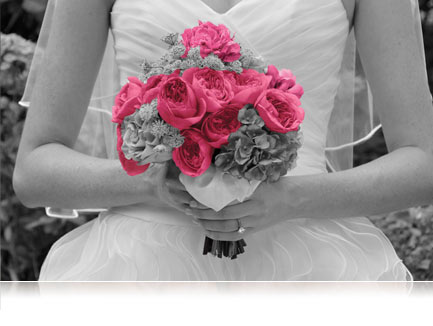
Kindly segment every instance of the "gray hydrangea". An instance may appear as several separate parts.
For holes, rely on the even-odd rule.
[[[125,155],[126,159],[133,159],[137,161],[142,161],[142,155],[145,150],[148,143],[154,141],[154,136],[146,134],[138,127],[133,123],[128,123],[122,131],[123,142],[122,146],[122,150]]]
[[[257,180],[271,182],[275,182],[282,176],[295,167],[297,155],[297,151],[302,144],[302,135],[300,131],[290,132],[286,134],[271,132],[265,129],[264,123],[252,106],[248,105],[239,112],[238,120],[242,122],[242,126],[234,133],[229,136],[228,144],[222,147],[220,153],[216,156],[215,161],[216,167],[227,173],[240,178],[244,178],[248,180]]]
[[[184,139],[179,130],[168,124],[160,117],[157,108],[157,98],[150,103],[144,104],[132,114],[125,117],[121,127],[121,131],[123,143],[121,148],[127,159],[133,159],[140,165],[155,162],[164,162],[171,159],[172,149],[183,145]]]
[[[238,115],[238,119],[242,124],[247,125],[255,125],[261,127],[263,127],[265,124],[263,120],[258,114],[256,110],[252,104],[247,104],[239,111]]]

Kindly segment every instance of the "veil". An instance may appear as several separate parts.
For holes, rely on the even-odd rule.
[[[335,98],[334,108],[330,118],[325,150],[327,165],[332,172],[351,168],[353,164],[353,147],[369,139],[381,126],[375,113],[370,87],[364,73],[357,51],[353,28],[347,40],[340,72],[340,85]],[[119,73],[115,58],[114,39],[110,28],[108,32],[108,37],[105,52],[89,103],[87,112],[74,148],[78,151],[93,156],[112,159],[117,158],[115,132],[115,124],[111,123],[111,110],[115,96],[121,88]],[[23,96],[19,104],[25,107],[29,107],[31,102],[31,96],[37,77],[40,66],[44,64],[44,51],[49,40],[52,20],[56,13],[56,0],[48,0],[47,7]],[[420,57],[425,61],[424,48],[418,0],[410,0],[412,7],[414,29],[418,39]],[[79,212],[94,211],[99,211],[103,209],[79,210],[67,210],[47,207],[46,212],[49,216],[65,218],[72,218],[77,217]]]

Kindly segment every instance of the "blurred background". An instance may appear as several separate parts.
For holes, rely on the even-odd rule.
[[[47,0],[0,0],[1,22],[1,49],[0,84],[1,90],[0,105],[1,127],[0,145],[1,173],[0,225],[1,235],[1,281],[37,280],[42,262],[52,244],[65,233],[95,217],[97,215],[88,215],[69,220],[46,217],[44,209],[30,209],[23,206],[15,196],[12,186],[12,177],[17,151],[26,114],[26,109],[18,105],[23,92],[34,49],[45,11]],[[415,280],[433,280],[433,206],[412,208],[401,212],[394,212],[385,216],[371,216],[370,219],[386,234],[393,244],[399,256],[414,275]],[[433,93],[433,0],[419,0],[423,28],[425,49],[430,89]],[[383,136],[380,132],[367,142],[354,148],[354,165],[361,165],[387,153]]]

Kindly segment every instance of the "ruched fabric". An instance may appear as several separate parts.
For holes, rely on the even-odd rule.
[[[205,232],[192,222],[191,218],[170,208],[158,205],[136,205],[112,208],[58,240],[51,249],[43,265],[40,280],[64,280],[97,281],[115,280],[172,281],[359,281],[411,281],[411,275],[398,256],[387,237],[365,217],[329,219],[322,218],[290,219],[273,227],[245,236],[246,252],[234,260],[223,259],[202,255]],[[236,40],[258,53],[271,65],[292,70],[305,92],[301,100],[306,114],[302,128],[305,143],[300,150],[296,168],[287,175],[301,175],[327,173],[324,152],[329,121],[340,82],[339,75],[345,46],[349,31],[349,23],[341,0],[275,0],[271,1],[243,0],[224,14],[218,14],[199,0],[184,1],[170,0],[116,0],[111,15],[111,25],[120,75],[119,85],[126,82],[128,76],[137,76],[142,59],[156,60],[167,50],[161,39],[164,35],[197,25],[199,20],[226,24],[235,34]]]

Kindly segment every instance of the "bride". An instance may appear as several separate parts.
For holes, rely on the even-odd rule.
[[[39,280],[199,280],[203,281],[222,280],[304,280],[391,281],[410,280],[411,276],[385,235],[365,217],[429,203],[433,200],[433,112],[419,37],[413,27],[417,1],[393,0],[293,0],[242,0],[238,1],[204,0],[179,1],[173,0],[55,0],[53,15],[43,23],[51,30],[33,91],[13,177],[14,187],[19,198],[27,207],[106,208],[97,218],[68,233],[53,245],[43,265]],[[116,157],[114,124],[110,120],[112,96],[130,76],[137,75],[138,65],[142,59],[156,60],[165,50],[161,36],[197,25],[198,20],[225,24],[242,41],[279,69],[290,68],[305,91],[302,101],[306,116],[303,126],[304,144],[300,151],[296,167],[277,183],[260,185],[249,200],[225,208],[218,213],[196,203],[176,178],[167,176],[164,191],[155,191],[153,179],[147,175],[127,176]],[[390,153],[360,167],[327,173],[325,153],[326,140],[332,130],[331,114],[336,112],[337,95],[346,84],[340,71],[350,31],[353,32]],[[98,114],[99,137],[105,144],[105,155],[90,155],[75,150],[74,146],[87,115],[92,110]],[[246,251],[235,260],[223,259],[201,254],[205,235],[218,240],[247,240]],[[97,87],[107,102],[96,107],[89,99],[96,99]],[[111,46],[114,65],[106,65],[107,60]],[[333,121],[343,123],[344,110]],[[238,232],[240,224],[247,230],[242,234]]]

